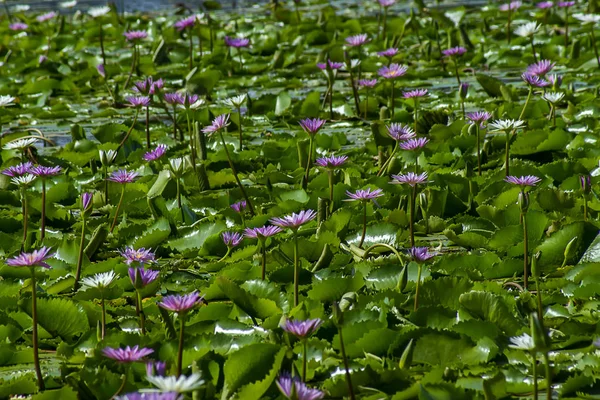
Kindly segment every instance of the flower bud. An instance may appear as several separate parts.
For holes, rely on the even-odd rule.
[[[105,151],[103,150],[99,150],[99,155],[100,161],[103,167],[108,167],[113,164],[114,161],[117,155],[117,152],[113,150],[109,150]]]
[[[535,350],[540,351],[546,351],[549,347],[549,338],[545,329],[542,323],[539,318],[537,313],[533,312],[530,316],[530,324],[531,336],[533,339]]]
[[[409,368],[412,362],[414,345],[414,339],[411,339],[402,354],[400,359],[399,364],[400,369],[405,369]]]
[[[141,273],[141,268],[135,268],[135,278],[133,282],[132,282],[135,289],[139,290],[145,287],[144,286],[143,279]]]
[[[564,258],[562,266],[565,266],[568,260],[574,258],[577,252],[578,239],[577,235],[570,240],[566,246],[563,254]]]
[[[591,191],[591,176],[589,175],[582,175],[578,178],[580,178],[580,183],[582,191],[586,194],[589,194]]]
[[[531,264],[530,268],[532,276],[537,279],[538,278],[539,278],[541,272],[538,266],[539,259],[541,258],[542,253],[543,252],[539,251],[532,256],[531,260]]]
[[[169,168],[170,170],[176,178],[181,178],[184,172],[185,166],[185,160],[182,158],[175,158],[169,160]]]
[[[336,326],[340,328],[343,323],[343,314],[338,304],[338,302],[334,302],[332,306],[333,321]]]
[[[93,194],[90,192],[85,192],[81,194],[81,203],[82,211],[84,216],[88,216],[91,214],[93,207]]]
[[[465,82],[464,82],[460,84],[459,88],[459,92],[460,98],[463,100],[467,98],[468,92],[469,84]]]
[[[518,203],[520,207],[521,211],[522,214],[526,213],[529,207],[529,202],[530,204],[529,197],[529,193],[522,191],[521,191],[518,196]]]

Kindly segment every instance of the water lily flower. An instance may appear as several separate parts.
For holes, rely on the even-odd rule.
[[[60,166],[49,167],[45,166],[37,165],[33,167],[32,167],[30,171],[33,175],[44,178],[58,175],[61,171],[62,170]]]
[[[416,90],[406,91],[403,94],[403,98],[407,99],[424,97],[428,94],[428,90],[426,89],[414,89]]]
[[[402,150],[412,151],[414,150],[418,150],[424,147],[429,141],[429,139],[425,138],[412,138],[400,143],[399,146]]]
[[[134,42],[134,43],[139,41],[148,37],[148,33],[146,31],[136,30],[132,30],[124,33],[124,35],[128,41]]]
[[[105,289],[109,287],[119,276],[112,270],[104,273],[98,273],[92,276],[84,277],[81,281],[81,285],[84,290],[92,288]]]
[[[99,6],[97,7],[93,7],[88,10],[88,14],[93,18],[97,18],[103,16],[107,14],[111,11],[111,8],[107,6]]]
[[[572,0],[570,1],[561,1],[557,3],[558,7],[571,7],[575,5],[576,3],[576,2]]]
[[[548,81],[537,75],[533,75],[529,73],[525,72],[521,75],[521,76],[524,81],[530,86],[535,87],[546,87],[552,84]]]
[[[510,11],[515,10],[521,7],[522,3],[521,1],[511,1],[511,2],[507,4],[503,4],[499,6],[499,10],[502,11]]]
[[[29,173],[26,174],[21,176],[12,177],[11,180],[12,183],[23,188],[28,187],[36,178],[37,177]]]
[[[147,96],[129,96],[125,98],[129,103],[131,107],[138,108],[145,107],[149,106],[150,102],[150,98]]]
[[[509,183],[519,186],[523,189],[526,187],[533,187],[537,185],[542,180],[538,177],[533,175],[528,175],[526,176],[519,176],[521,177],[513,176],[507,176],[504,180]]]
[[[243,240],[243,236],[239,233],[235,232],[230,232],[226,231],[228,232],[223,232],[221,235],[223,241],[225,245],[229,248],[237,247],[242,241]]]
[[[227,46],[235,48],[241,48],[248,47],[251,41],[247,38],[234,38],[227,36],[226,35],[224,39],[226,46]]]
[[[527,67],[526,72],[532,75],[537,75],[543,77],[551,71],[555,67],[555,63],[545,59],[546,60],[540,60],[539,62],[532,64]]]
[[[150,249],[140,248],[136,250],[131,246],[129,246],[118,252],[124,259],[124,260],[127,265],[136,264],[143,266],[146,264],[151,264],[156,263],[155,254]]]
[[[389,135],[391,137],[395,140],[399,142],[404,141],[415,138],[416,134],[414,130],[410,127],[401,123],[392,123],[386,127]]]
[[[155,386],[162,392],[168,392],[183,393],[195,390],[203,385],[204,381],[199,373],[194,373],[188,377],[181,375],[179,377],[175,376],[146,376],[146,379]]]
[[[377,53],[378,56],[383,57],[391,58],[397,54],[399,50],[396,48],[389,48],[385,50]]]
[[[529,22],[524,24],[517,27],[514,32],[519,36],[524,37],[530,37],[534,35],[534,34],[538,32],[541,26],[536,22]]]
[[[161,376],[165,376],[166,374],[166,363],[161,361],[156,361],[152,360],[146,362],[146,374],[149,376],[154,376],[156,375]]]
[[[159,144],[156,148],[151,151],[145,153],[143,157],[144,161],[153,161],[157,160],[163,156],[166,152],[167,148],[167,146],[163,144]]]
[[[377,79],[362,79],[358,81],[358,86],[361,87],[373,88],[377,83]]]
[[[266,240],[266,238],[273,236],[282,231],[281,227],[275,226],[265,225],[267,226],[252,228],[246,228],[244,232],[244,237],[262,240]]]
[[[90,192],[86,192],[82,193],[81,198],[82,211],[85,212],[89,211],[93,205],[92,201],[93,199],[93,194]]]
[[[9,24],[9,29],[13,31],[23,31],[28,29],[28,25],[26,23],[20,22],[17,22]]]
[[[287,399],[294,400],[319,400],[324,398],[325,393],[317,389],[310,388],[297,378],[292,378],[289,373],[282,373],[276,382],[276,384],[280,391]],[[390,0],[379,0],[382,1],[392,1]]]
[[[411,247],[408,251],[408,255],[409,255],[411,259],[419,263],[427,261],[432,258],[436,256],[438,254],[429,252],[428,248],[426,247]]]
[[[178,393],[174,392],[131,392],[133,393],[128,393],[122,396],[116,396],[115,399],[118,400],[183,400],[183,396]]]
[[[564,97],[566,95],[562,92],[547,92],[542,95],[542,98],[550,103],[555,104],[559,103]]]
[[[128,270],[128,274],[132,283],[135,288],[142,288],[148,285],[153,282],[159,277],[160,271],[154,270],[146,269],[142,267],[138,268],[134,267],[130,267]]]
[[[6,260],[6,264],[13,267],[35,267],[37,266],[49,269],[51,266],[45,262],[46,260],[53,257],[55,253],[53,253],[50,247],[44,246],[37,250],[33,250],[32,252],[28,253],[23,252],[17,256],[10,258]]]
[[[225,128],[231,124],[229,122],[230,114],[221,114],[214,119],[210,125],[202,129],[202,131],[208,135],[209,137],[216,132],[217,132]]]
[[[309,336],[316,332],[323,322],[321,319],[317,318],[316,319],[298,320],[288,320],[282,325],[282,329],[287,332],[292,334],[300,339],[305,339]]]
[[[342,155],[344,156],[340,156],[332,155],[327,157],[323,157],[316,159],[315,164],[318,166],[330,169],[334,169],[339,167],[345,163],[348,159],[348,156]]]
[[[58,15],[56,12],[52,11],[43,14],[36,17],[36,20],[41,23],[42,22],[44,22],[54,18]]]
[[[533,338],[529,334],[525,333],[519,336],[510,337],[508,346],[511,348],[527,351],[534,351],[536,347]]]
[[[177,93],[165,93],[163,97],[165,101],[169,104],[174,105],[183,105],[185,101],[185,96],[181,94]]]
[[[310,118],[305,118],[307,119],[300,120],[299,123],[305,132],[311,136],[315,135],[322,128],[326,122],[327,121],[317,118],[312,119]]]
[[[73,1],[66,1],[59,3],[59,6],[62,8],[68,9],[73,8],[77,5],[77,1],[75,0],[71,0]]]
[[[371,190],[369,187],[365,190],[358,190],[354,193],[350,192],[351,191],[346,191],[346,193],[349,198],[344,201],[361,201],[366,202],[383,196],[383,190],[379,189]]]
[[[461,56],[465,54],[467,50],[463,47],[461,46],[458,46],[443,50],[442,53],[445,57],[450,57]]]
[[[247,98],[247,94],[243,94],[236,96],[223,100],[223,104],[224,104],[230,107],[234,107],[234,108],[238,109],[246,102]]]
[[[175,23],[174,26],[180,32],[186,29],[191,28],[195,25],[196,20],[196,16],[192,14],[192,16],[187,17],[180,20]]]
[[[413,172],[409,172],[405,174],[393,175],[392,176],[393,181],[389,182],[392,184],[405,184],[409,185],[413,187],[420,184],[425,184],[430,181],[428,181],[428,176],[427,172],[422,172],[424,173],[418,174]]]
[[[237,202],[230,205],[230,208],[234,210],[235,212],[239,213],[243,213],[243,212],[247,207],[247,202],[244,200]]]
[[[340,62],[335,62],[328,59],[326,63],[318,63],[316,64],[319,69],[324,70],[328,69],[335,70],[342,68],[344,64]]]
[[[394,63],[393,63],[388,66],[383,66],[378,70],[378,74],[384,78],[389,79],[394,79],[402,76],[408,71],[408,67]]]
[[[164,296],[162,300],[157,304],[162,308],[174,312],[181,314],[185,313],[199,305],[201,305],[204,301],[203,297],[196,291],[185,295],[172,295]]]
[[[588,23],[593,24],[600,22],[600,15],[596,14],[590,14],[576,13],[578,14],[573,14],[573,17],[579,20],[584,23]]]
[[[357,47],[361,46],[369,41],[367,34],[358,34],[356,35],[350,36],[345,39],[348,45],[353,47]]]
[[[467,119],[474,123],[479,124],[482,129],[483,127],[485,122],[487,122],[492,116],[492,114],[486,111],[479,111],[475,112],[467,113]]]
[[[294,213],[287,215],[283,217],[275,217],[270,219],[270,222],[274,225],[278,226],[281,228],[288,228],[293,231],[297,231],[302,225],[316,218],[317,213],[313,210],[303,210],[298,213]]]
[[[523,128],[525,123],[524,121],[520,120],[504,119],[500,119],[493,122],[488,125],[495,131],[500,131],[504,132]]]
[[[553,7],[554,4],[553,1],[544,1],[536,3],[536,7],[542,9],[547,9]]]
[[[127,346],[124,348],[118,348],[106,347],[101,351],[105,356],[121,363],[129,363],[139,361],[144,357],[154,352],[154,350],[149,348],[141,348],[137,345],[133,346],[134,347]]]
[[[2,174],[6,175],[10,177],[17,177],[22,176],[26,174],[30,174],[33,167],[33,164],[30,162],[24,162],[26,163],[21,163],[14,166],[11,166],[7,168],[2,171]]]

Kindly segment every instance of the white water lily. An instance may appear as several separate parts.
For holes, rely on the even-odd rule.
[[[62,8],[72,8],[76,6],[77,5],[77,1],[75,0],[71,1],[68,1],[62,2],[58,5]]]
[[[183,158],[176,158],[172,159],[169,159],[169,166],[172,173],[177,177],[181,177],[184,171],[185,167],[185,159]]]
[[[114,161],[118,153],[114,150],[99,150],[99,156],[101,164],[106,167],[110,166]]]
[[[494,129],[490,131],[503,131],[519,129],[524,127],[525,122],[521,120],[501,119],[502,120],[497,120],[489,124],[488,128],[490,127]]]
[[[524,24],[517,27],[514,31],[516,35],[523,37],[528,37],[532,36],[536,33],[537,33],[541,26],[536,22],[529,22]]]
[[[352,59],[350,64],[351,69],[354,69],[361,65],[361,60],[357,59]]]
[[[85,290],[89,288],[95,288],[102,289],[106,288],[112,284],[116,280],[118,276],[115,272],[111,270],[111,271],[103,273],[98,273],[92,276],[86,277],[81,280],[81,284],[83,289]]]
[[[547,92],[542,95],[542,98],[552,104],[556,104],[560,102],[564,97],[564,93],[560,92]]]
[[[31,174],[27,174],[20,176],[11,178],[11,182],[18,186],[29,186],[36,178],[37,177]]]
[[[190,109],[194,109],[194,110],[199,108],[205,105],[206,104],[206,100],[204,99],[199,99],[188,107],[190,107]]]
[[[107,14],[111,11],[110,7],[106,6],[98,6],[100,7],[95,7],[91,8],[88,10],[88,14],[94,18],[95,18],[106,15]]]
[[[36,143],[38,139],[34,138],[20,138],[22,139],[17,139],[7,143],[3,146],[3,149],[8,150],[24,150],[27,148],[31,147]]]
[[[28,5],[24,4],[21,4],[13,6],[11,10],[16,13],[25,12],[29,11],[31,7]]]
[[[195,373],[188,377],[182,375],[178,377],[174,376],[156,376],[148,375],[146,378],[149,382],[156,386],[161,392],[171,392],[182,393],[191,391],[197,389],[203,385],[204,381],[199,373]]]
[[[223,100],[223,103],[228,106],[232,107],[237,108],[241,107],[246,101],[247,100],[247,96],[246,94],[243,94],[236,96]]]
[[[525,333],[524,334],[509,338],[510,342],[508,346],[515,349],[530,351],[535,349],[535,345],[532,337],[529,334]]]
[[[8,95],[4,95],[0,96],[0,107],[8,106],[9,105],[13,104],[15,97]]]
[[[579,20],[584,23],[592,23],[594,24],[600,21],[600,15],[594,14],[586,14],[578,13],[573,15],[573,17]]]

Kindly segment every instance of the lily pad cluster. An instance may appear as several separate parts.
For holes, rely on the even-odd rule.
[[[0,165],[0,398],[67,399],[436,399],[597,398],[600,388],[599,276],[600,256],[598,179],[600,103],[597,98],[600,64],[596,41],[600,12],[599,1],[491,2],[483,6],[386,0],[359,2],[294,1],[220,10],[219,4],[207,0],[199,11],[184,6],[158,14],[122,14],[110,6],[83,9],[74,1],[63,2],[56,11],[38,15],[22,4],[6,7],[0,22]]]

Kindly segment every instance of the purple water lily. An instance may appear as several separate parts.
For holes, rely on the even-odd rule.
[[[226,35],[224,39],[226,46],[237,48],[249,47],[250,41],[248,38],[234,38],[227,36]]]
[[[247,203],[245,200],[241,200],[241,201],[231,204],[231,209],[238,213],[242,213],[247,207]]]
[[[367,34],[358,34],[346,38],[346,43],[350,46],[356,47],[361,46],[369,41]]]
[[[126,99],[130,106],[135,108],[139,108],[148,106],[150,103],[150,98],[146,96],[127,96]]]
[[[57,12],[51,11],[40,15],[36,17],[36,20],[41,23],[52,19],[56,17],[59,14],[55,13]]]
[[[390,58],[394,56],[398,53],[399,50],[396,48],[389,48],[385,50],[377,53],[378,56]]]
[[[202,304],[204,301],[203,297],[196,291],[185,295],[172,295],[164,296],[161,302],[158,303],[159,306],[164,309],[181,314],[186,312]]]
[[[38,165],[33,167],[32,167],[30,171],[33,175],[44,178],[57,175],[60,174],[61,170],[62,170],[60,166],[49,167],[45,166]]]
[[[140,248],[135,250],[131,245],[118,252],[124,258],[127,265],[136,264],[143,266],[146,264],[151,264],[156,262],[155,255],[150,249]]]
[[[407,72],[408,68],[405,66],[393,63],[388,66],[383,66],[378,70],[378,74],[384,78],[389,79],[394,79],[403,76]]]
[[[414,138],[405,141],[399,144],[400,149],[411,151],[420,149],[424,147],[429,141],[429,139],[425,138]]]
[[[407,91],[403,93],[403,97],[406,99],[413,98],[418,98],[426,96],[428,94],[428,90],[426,89],[414,89],[416,90]]]
[[[33,267],[38,266],[46,268],[52,268],[45,261],[55,255],[51,252],[51,248],[45,246],[37,250],[32,251],[31,253],[27,253],[23,252],[17,256],[10,258],[6,260],[6,264],[13,267]]]
[[[466,48],[460,46],[456,46],[448,49],[443,50],[442,53],[445,57],[450,57],[461,56],[465,54],[467,50],[466,49]]]
[[[522,3],[521,1],[511,1],[511,2],[507,4],[503,4],[499,6],[499,10],[503,11],[514,10],[515,10],[521,7]]]
[[[373,88],[377,83],[377,79],[362,79],[358,81],[358,86],[362,88],[362,87]]]
[[[245,237],[255,239],[264,240],[269,237],[273,236],[281,232],[281,228],[277,226],[265,225],[267,226],[252,228],[246,228],[244,232]]]
[[[342,68],[344,64],[340,62],[335,62],[328,59],[326,63],[318,63],[316,64],[318,68],[322,70],[326,70],[328,68],[332,70],[336,70]]]
[[[294,231],[298,230],[300,226],[316,218],[317,213],[313,210],[304,210],[297,213],[293,213],[289,215],[282,217],[275,217],[270,219],[271,223],[281,228],[288,228]]]
[[[379,189],[371,190],[371,188],[368,188],[365,190],[360,189],[353,193],[349,191],[346,191],[346,195],[350,198],[344,200],[347,201],[361,201],[366,202],[383,196],[383,190]]]
[[[298,320],[287,320],[282,326],[283,330],[292,334],[300,339],[304,339],[316,332],[320,326],[323,322],[321,319],[317,318],[316,319]]]
[[[143,157],[144,161],[154,161],[160,158],[166,153],[167,147],[167,146],[163,144],[159,144],[156,148],[151,151],[145,153]]]
[[[307,119],[300,120],[299,123],[300,125],[306,133],[310,135],[314,135],[323,127],[326,122],[327,121],[317,118],[312,119],[310,118],[305,118]]]
[[[118,348],[106,347],[102,350],[103,354],[107,357],[115,360],[122,363],[127,363],[139,361],[144,357],[154,352],[154,350],[147,348],[141,348],[137,345],[133,346],[134,347],[127,346],[124,348]]]
[[[160,271],[156,270],[152,270],[141,267],[140,268],[130,267],[128,270],[128,274],[132,283],[135,288],[141,288],[146,286],[154,281],[159,277]]]
[[[120,169],[111,173],[107,180],[118,183],[122,184],[126,184],[134,182],[138,178],[139,174],[134,171],[128,171],[124,169]]]
[[[340,156],[332,155],[331,156],[319,158],[314,162],[318,166],[330,169],[334,169],[339,167],[345,163],[348,159],[348,156],[342,155],[344,156]]]
[[[13,31],[23,31],[28,29],[28,25],[25,23],[20,22],[16,22],[9,25],[9,29]]]
[[[407,125],[404,125],[400,123],[393,123],[387,126],[388,133],[390,137],[397,141],[405,141],[410,139],[415,138],[416,135],[413,129]]]
[[[33,164],[30,162],[24,162],[26,163],[21,163],[14,166],[11,166],[7,168],[2,171],[2,174],[12,177],[16,177],[25,175],[26,174],[31,173],[31,169],[33,168]]]
[[[85,211],[89,210],[92,205],[93,195],[91,192],[85,192],[81,194],[81,200],[82,210]]]
[[[504,180],[508,183],[514,184],[515,185],[520,186],[523,188],[528,187],[526,186],[532,187],[536,186],[542,180],[538,177],[533,175],[529,175],[525,176],[519,176],[521,177],[513,176],[507,176]]]
[[[185,101],[185,96],[178,93],[165,93],[163,97],[165,101],[169,104],[174,105],[183,105]]]
[[[483,127],[485,122],[492,118],[492,114],[486,111],[479,111],[475,112],[467,113],[466,116],[471,122],[479,124],[482,129]]]
[[[141,40],[147,38],[148,34],[146,31],[136,30],[132,30],[124,33],[124,35],[128,41],[136,42]]]
[[[166,374],[166,363],[161,361],[150,361],[146,362],[146,374],[149,376],[165,376]]]
[[[422,172],[424,173],[418,174],[413,172],[409,172],[405,174],[393,175],[392,176],[393,181],[389,182],[392,184],[405,184],[409,185],[413,187],[419,184],[426,184],[428,181],[428,176],[427,172]]]
[[[196,22],[196,17],[197,16],[194,15],[187,17],[180,20],[175,23],[174,26],[180,32],[188,28],[190,28],[194,26]]]
[[[222,239],[225,245],[229,248],[237,247],[242,241],[243,240],[243,236],[239,233],[226,231],[221,234]]]
[[[317,389],[307,387],[301,380],[296,377],[293,379],[289,373],[282,373],[276,382],[277,386],[281,392],[287,399],[300,400],[319,400],[324,398],[325,393]]]
[[[202,132],[206,133],[209,137],[210,136],[216,132],[229,126],[229,122],[230,114],[221,114],[214,119],[210,125],[202,129]]]
[[[546,87],[552,84],[549,82],[537,75],[534,75],[530,73],[524,72],[521,76],[524,81],[530,86],[535,87]]]
[[[419,263],[424,262],[436,256],[436,253],[430,253],[427,247],[410,247],[412,248],[408,249],[408,254],[411,258],[413,260]]]
[[[535,75],[543,77],[551,71],[555,67],[555,63],[548,60],[540,60],[539,62],[532,64],[527,67],[526,72],[531,75]]]

